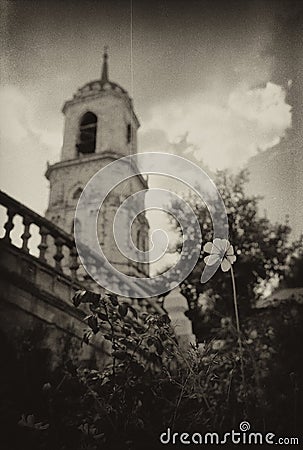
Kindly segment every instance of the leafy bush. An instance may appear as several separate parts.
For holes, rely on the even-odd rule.
[[[70,450],[125,449],[159,448],[159,435],[169,427],[175,432],[213,431],[222,432],[237,428],[241,420],[248,420],[256,430],[267,430],[286,435],[300,430],[302,426],[302,386],[303,372],[301,360],[302,322],[303,314],[302,305],[292,303],[276,308],[257,310],[248,318],[242,322],[242,335],[245,378],[243,383],[237,341],[238,335],[229,317],[224,317],[215,331],[212,339],[197,347],[181,348],[175,338],[167,316],[139,312],[132,306],[112,296],[101,296],[92,292],[79,291],[73,300],[78,307],[84,304],[90,308],[91,313],[86,319],[89,327],[84,336],[84,345],[95,334],[102,335],[112,345],[112,357],[104,369],[86,368],[63,358],[62,365],[53,373],[40,370],[37,364],[25,378],[20,379],[20,366],[11,364],[3,370],[1,376],[15,380],[2,407],[8,413],[8,404],[14,403],[13,413],[6,420],[6,434],[2,434],[1,448],[17,449],[21,448]],[[31,361],[39,352],[39,342],[34,338],[31,342]],[[3,443],[4,435],[8,440],[8,446]],[[46,365],[41,361],[42,369]]]
[[[198,427],[202,430],[213,430],[232,425],[235,421],[243,419],[248,402],[256,407],[257,397],[260,393],[251,384],[248,392],[241,382],[237,344],[237,334],[232,325],[226,332],[228,336],[224,341],[224,351],[219,351],[215,341],[201,347],[192,347],[186,350],[180,347],[171,328],[169,319],[165,314],[161,316],[139,312],[131,305],[125,302],[120,303],[114,295],[101,295],[86,291],[78,291],[73,300],[77,307],[82,303],[89,304],[91,314],[86,318],[89,328],[84,337],[86,343],[93,334],[101,333],[112,344],[112,362],[102,371],[84,369],[76,371],[80,382],[86,389],[86,394],[82,400],[86,402],[84,422],[80,425],[83,432],[89,435],[107,448],[139,448],[146,440],[153,444],[152,448],[158,448],[160,432],[168,427],[174,430],[194,431]],[[232,415],[230,409],[231,400],[236,407]],[[250,359],[250,355],[245,353],[245,357]]]

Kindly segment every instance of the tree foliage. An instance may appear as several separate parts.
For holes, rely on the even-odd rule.
[[[286,220],[284,224],[272,223],[266,218],[260,215],[258,209],[259,197],[246,194],[246,184],[248,180],[248,172],[243,170],[234,175],[225,170],[217,172],[214,181],[223,199],[227,214],[229,226],[229,241],[234,247],[237,258],[235,265],[235,273],[240,314],[247,314],[258,298],[270,287],[271,283],[275,283],[284,278],[289,264],[289,255],[302,245],[302,241],[291,245],[289,238],[291,230]],[[213,226],[209,212],[205,205],[197,202],[195,198],[189,199],[188,199],[199,221],[203,240],[199,262],[193,271],[181,285],[182,291],[188,300],[190,308],[190,316],[193,321],[196,334],[202,339],[205,337],[205,327],[217,325],[223,316],[232,316],[232,292],[229,277],[219,269],[206,285],[202,285],[200,281],[201,274],[205,265],[204,261],[203,244],[213,241]],[[173,208],[179,208],[176,203]]]

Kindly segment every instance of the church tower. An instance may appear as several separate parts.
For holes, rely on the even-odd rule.
[[[120,158],[137,152],[137,131],[140,125],[133,108],[132,100],[126,91],[119,84],[109,81],[108,68],[108,56],[106,48],[104,51],[101,78],[86,84],[78,90],[71,100],[66,101],[62,110],[65,116],[65,122],[63,143],[60,161],[47,167],[46,176],[50,183],[50,190],[49,203],[46,213],[46,217],[68,233],[73,233],[75,211],[81,192],[93,175],[108,164]],[[119,192],[112,192],[106,200],[105,205],[101,208],[98,220],[98,238],[104,252],[108,259],[116,268],[125,273],[142,277],[148,273],[148,264],[137,263],[128,261],[115,247],[112,231],[113,218],[117,209],[123,200],[134,193],[148,187],[146,179],[140,175],[131,178]],[[148,236],[148,223],[144,214],[140,214],[132,226],[132,237],[135,244],[140,250],[147,250]]]

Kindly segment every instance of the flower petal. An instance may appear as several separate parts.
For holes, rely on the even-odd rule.
[[[208,242],[204,245],[203,250],[204,252],[208,253],[212,253],[213,244],[210,242]]]
[[[237,259],[235,255],[226,255],[226,258],[232,265],[236,260]]]
[[[223,272],[227,272],[231,267],[231,263],[227,260],[229,259],[223,258],[221,265],[221,268]]]
[[[230,242],[226,239],[222,239],[221,242],[222,240],[221,246],[222,244],[222,248],[226,254],[231,246]]]
[[[220,251],[219,250],[213,243],[209,242],[207,242],[204,246],[203,248],[204,252],[212,254],[219,254]]]
[[[204,259],[204,261],[207,265],[211,266],[209,265],[214,265],[216,263],[220,260],[219,255],[215,254],[207,256]]]
[[[217,247],[220,252],[225,253],[228,249],[230,246],[230,244],[228,240],[224,239],[216,238],[213,242],[216,247]]]
[[[220,238],[216,238],[213,240],[213,244],[221,253],[222,248],[221,241],[223,240]]]
[[[230,245],[226,252],[226,255],[229,256],[230,256],[234,255],[234,249],[232,245]]]

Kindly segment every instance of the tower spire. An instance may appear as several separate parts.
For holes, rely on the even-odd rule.
[[[101,83],[103,84],[107,82],[108,82],[108,48],[106,45],[104,48],[103,59],[102,72],[101,79]]]

